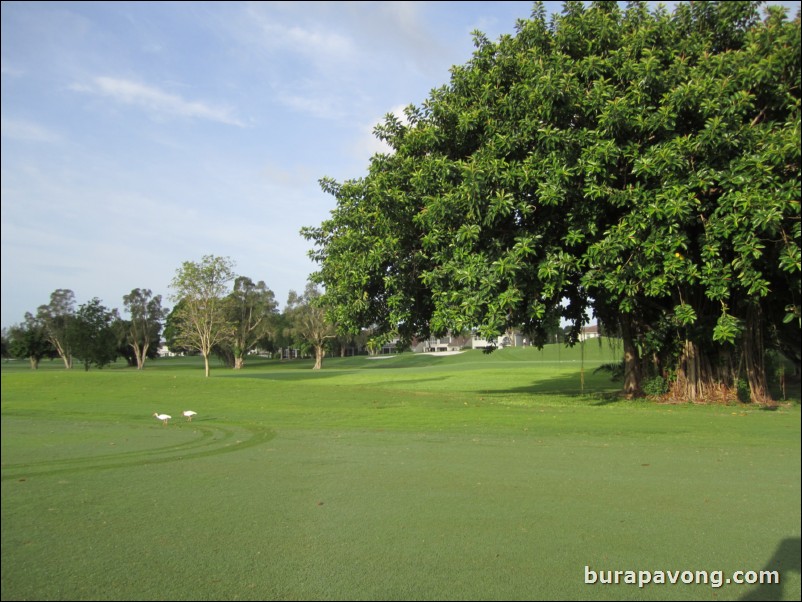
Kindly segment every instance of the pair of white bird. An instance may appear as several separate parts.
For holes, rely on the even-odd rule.
[[[162,421],[165,427],[168,423],[168,421],[172,418],[170,415],[164,414],[154,413],[153,416]],[[191,410],[187,410],[183,412],[183,416],[191,423],[193,416],[197,415],[197,413]]]

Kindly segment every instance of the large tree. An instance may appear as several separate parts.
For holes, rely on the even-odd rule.
[[[231,352],[234,368],[239,369],[243,367],[246,355],[270,334],[275,325],[275,320],[278,305],[273,292],[262,280],[255,284],[249,277],[240,276],[235,279],[233,289],[227,299],[227,311],[228,320],[234,326],[233,334],[227,346]]]
[[[475,328],[487,339],[519,325],[541,338],[556,313],[573,324],[568,338],[575,341],[589,308],[623,334],[626,366],[625,392],[638,395],[645,342],[661,342],[660,354],[677,370],[677,393],[692,399],[703,397],[717,385],[729,385],[743,365],[756,401],[768,400],[762,354],[769,330],[799,335],[800,277],[800,58],[799,18],[790,23],[774,8],[760,21],[757,2],[712,2],[681,4],[672,16],[661,7],[650,13],[645,2],[630,2],[623,12],[616,2],[571,2],[548,23],[542,3],[536,3],[531,19],[517,22],[516,33],[493,43],[477,32],[473,60],[452,69],[451,84],[435,90],[421,107],[407,107],[404,122],[390,114],[376,132],[392,149],[371,159],[367,177],[340,183],[325,178],[321,184],[338,202],[330,220],[302,232],[318,246],[311,256],[321,264],[315,279],[325,285],[329,313],[347,330],[371,326],[403,337]],[[667,324],[674,328],[670,340],[653,335]]]
[[[64,363],[66,369],[72,369],[72,353],[69,336],[71,327],[75,314],[75,297],[73,291],[68,289],[57,289],[51,295],[49,304],[40,306],[37,311],[36,319],[44,326],[48,339]]]
[[[186,261],[176,272],[171,284],[173,292],[172,298],[177,304],[171,315],[172,325],[175,329],[175,341],[180,346],[197,350],[204,358],[206,377],[210,374],[209,355],[215,346],[230,341],[234,333],[234,329],[226,315],[226,298],[229,292],[229,283],[235,278],[233,262],[228,258],[207,255],[199,262]]]
[[[288,295],[288,299],[284,314],[296,339],[309,345],[314,352],[315,360],[313,369],[318,370],[322,368],[326,345],[331,340],[336,337],[336,328],[326,315],[326,310],[321,304],[321,294],[318,288],[312,282],[309,282],[302,296],[291,290]]]
[[[56,357],[57,354],[48,337],[46,329],[43,323],[29,312],[26,312],[24,322],[11,327],[8,332],[8,353],[14,358],[25,358],[29,360],[31,369],[37,369],[41,360],[47,357]]]
[[[158,343],[163,321],[167,312],[161,307],[161,295],[153,296],[152,291],[148,289],[133,289],[130,294],[123,296],[124,305],[130,316],[130,320],[125,323],[125,337],[126,343],[133,351],[135,357],[137,369],[142,370],[148,355],[148,350],[154,340]]]
[[[98,368],[102,368],[116,360],[118,339],[115,329],[115,324],[119,317],[116,309],[107,309],[98,298],[94,298],[87,303],[80,305],[71,323],[68,336],[73,355],[82,361],[87,372],[92,364]]]

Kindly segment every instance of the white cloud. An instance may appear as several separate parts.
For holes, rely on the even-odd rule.
[[[57,133],[37,123],[24,120],[14,119],[6,119],[4,116],[1,120],[1,128],[3,137],[24,141],[33,142],[45,142],[49,143],[58,142],[61,138]]]
[[[288,91],[279,94],[278,99],[282,104],[293,110],[308,114],[317,118],[334,120],[344,118],[346,113],[339,105],[340,99],[332,95],[317,95],[312,91],[303,91],[300,93],[293,93]]]
[[[110,98],[122,103],[141,107],[150,112],[189,118],[198,118],[243,127],[244,123],[234,115],[229,108],[214,106],[203,102],[187,100],[177,95],[166,92],[154,87],[128,80],[109,77],[95,77],[90,85],[75,84],[70,88],[76,91],[94,94]]]
[[[15,77],[19,77],[25,74],[25,73],[22,69],[11,66],[6,60],[4,56],[0,61],[0,73],[4,76]]]
[[[270,50],[280,50],[303,56],[317,71],[325,71],[334,64],[346,64],[353,61],[358,55],[352,38],[335,32],[331,30],[331,22],[310,27],[280,21],[287,18],[270,5],[251,4],[248,10],[248,16],[259,31],[259,43]],[[309,10],[308,4],[301,4],[298,8],[304,12]]]
[[[374,130],[377,125],[384,123],[384,116],[374,118],[371,123],[362,125],[360,129],[360,135],[353,145],[352,148],[354,154],[357,158],[363,160],[367,165],[367,161],[376,153],[391,153],[392,149],[387,143],[376,137]],[[397,105],[389,110],[388,113],[392,113],[403,125],[408,125],[408,120],[404,111],[407,105]]]

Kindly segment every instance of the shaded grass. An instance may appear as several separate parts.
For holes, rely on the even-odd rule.
[[[387,360],[334,359],[318,374],[304,362],[254,362],[241,373],[218,370],[205,380],[199,362],[155,362],[142,372],[119,369],[89,372],[3,370],[2,382],[2,599],[684,599],[799,599],[799,563],[789,551],[800,536],[800,416],[798,404],[767,412],[747,407],[658,406],[647,402],[609,401],[617,387],[602,375],[586,375],[586,395],[579,395],[578,366],[540,361],[535,350],[507,350],[495,355],[403,356]],[[771,564],[784,567],[782,585],[767,589],[745,586],[593,586],[583,584],[584,565],[599,570],[760,570]],[[166,429],[150,415],[156,410],[176,417]],[[200,412],[192,424],[177,419],[184,408]]]

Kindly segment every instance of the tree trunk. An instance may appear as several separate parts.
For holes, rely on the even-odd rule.
[[[205,375],[208,379],[210,372],[210,368],[209,364],[208,353],[203,353],[205,368]]]
[[[624,352],[624,384],[623,389],[625,394],[629,397],[638,397],[642,395],[641,382],[641,364],[637,347],[635,344],[631,319],[627,314],[621,317],[621,329]]]
[[[315,363],[313,369],[317,370],[321,369],[325,352],[323,345],[314,345],[315,353]]]
[[[143,368],[144,360],[143,361],[144,354],[144,350],[140,350],[140,346],[136,343],[132,343],[131,346],[134,352],[137,370],[141,370]]]
[[[673,394],[680,399],[687,401],[695,402],[701,397],[700,369],[699,354],[696,345],[691,341],[686,339],[683,344],[683,349],[679,359],[676,374],[676,380],[673,386]]]
[[[59,340],[51,337],[50,341],[56,349],[56,352],[64,363],[64,369],[69,370],[72,366],[72,356],[64,350]]]
[[[743,340],[743,349],[747,378],[750,390],[750,400],[754,403],[765,405],[772,405],[774,401],[768,389],[765,365],[765,352],[762,333],[762,313],[759,305],[755,304],[748,309],[745,330]]]
[[[29,357],[29,360],[31,369],[36,370],[38,369],[39,365],[40,362],[38,358],[33,357]]]
[[[58,354],[62,359],[64,363],[66,369],[72,369],[72,357],[66,353],[60,344],[56,340],[54,345]]]
[[[244,365],[244,357],[242,356],[236,356],[234,359],[234,364],[233,368],[236,370],[242,369]]]
[[[727,387],[723,381],[715,375],[710,362],[695,342],[687,338],[683,344],[683,349],[679,359],[676,373],[677,377],[672,389],[673,396],[679,400],[693,402],[720,401],[726,401],[728,397]]]

